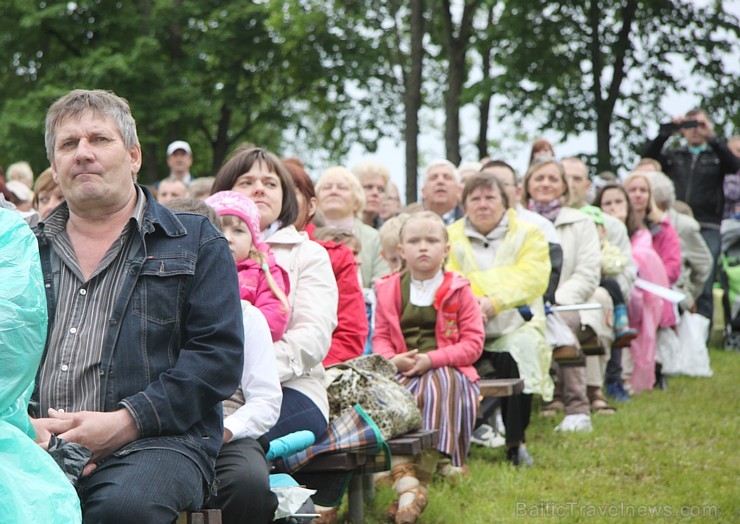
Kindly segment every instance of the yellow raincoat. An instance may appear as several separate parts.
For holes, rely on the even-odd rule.
[[[552,350],[544,337],[545,318],[542,297],[547,287],[551,270],[548,245],[541,230],[535,226],[517,218],[516,212],[511,209],[507,211],[508,227],[503,240],[496,251],[493,266],[481,270],[477,265],[472,245],[465,231],[466,219],[461,219],[448,227],[450,248],[447,270],[456,271],[469,280],[475,296],[486,296],[493,305],[494,315],[486,325],[486,351],[507,352],[511,354],[525,383],[524,393],[541,394],[546,401],[552,399],[553,385],[549,372]],[[528,305],[536,316],[526,323],[515,307]]]

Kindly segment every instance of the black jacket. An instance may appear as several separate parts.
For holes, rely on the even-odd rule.
[[[663,170],[675,183],[676,198],[690,205],[697,221],[703,224],[718,224],[722,221],[724,200],[723,189],[723,180],[725,175],[737,173],[740,168],[740,161],[728,148],[726,144],[713,137],[707,141],[708,148],[695,157],[684,147],[663,150],[663,146],[671,135],[660,135],[644,147],[643,156],[656,159],[661,163]]]

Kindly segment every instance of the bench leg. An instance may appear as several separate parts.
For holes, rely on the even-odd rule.
[[[358,474],[354,474],[350,482],[348,499],[349,505],[349,521],[354,524],[361,524],[364,522],[363,475]]]
[[[362,479],[364,495],[364,502],[370,503],[374,500],[375,492],[375,487],[373,475],[372,473],[366,473],[362,475]]]

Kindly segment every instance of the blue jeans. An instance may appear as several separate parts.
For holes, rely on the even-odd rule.
[[[176,451],[165,449],[143,449],[126,454],[116,453],[100,462],[97,468],[90,476],[80,479],[77,489],[82,507],[84,524],[103,523],[130,524],[151,523],[173,523],[180,512],[199,509],[203,501],[205,480],[199,468],[191,459]]]
[[[317,406],[305,395],[293,389],[287,387],[283,389],[283,397],[279,419],[275,425],[265,436],[270,441],[293,432],[301,430],[308,430],[313,433],[317,440],[325,433],[327,427],[327,423],[323,415]]]
[[[702,227],[700,233],[711,253],[713,260],[712,268],[701,295],[696,299],[697,313],[710,319],[710,324],[713,318],[713,287],[716,275],[717,262],[721,249],[721,238],[719,229],[714,229]]]

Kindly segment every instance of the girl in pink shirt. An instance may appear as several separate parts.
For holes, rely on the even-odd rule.
[[[440,217],[434,213],[425,211],[410,216],[400,230],[398,251],[405,264],[405,269],[376,281],[377,304],[373,351],[391,360],[398,369],[398,379],[415,397],[421,411],[423,429],[439,429],[437,472],[445,476],[457,476],[465,473],[464,467],[476,416],[479,390],[477,373],[473,365],[482,353],[484,338],[483,323],[480,308],[467,280],[453,272],[445,272],[442,268],[449,250],[447,230]],[[426,490],[415,477],[413,464],[396,464],[392,471],[399,497],[396,522],[405,521],[408,512],[417,517],[426,502]],[[427,456],[425,462],[426,470],[433,457]]]
[[[260,213],[253,201],[242,194],[232,191],[221,191],[206,199],[205,203],[212,207],[222,219],[222,230],[229,243],[232,254],[236,262],[241,299],[249,302],[260,310],[267,320],[273,342],[279,340],[285,332],[289,318],[290,307],[287,300],[289,289],[289,278],[285,270],[276,263],[268,244],[264,242],[260,229]]]

